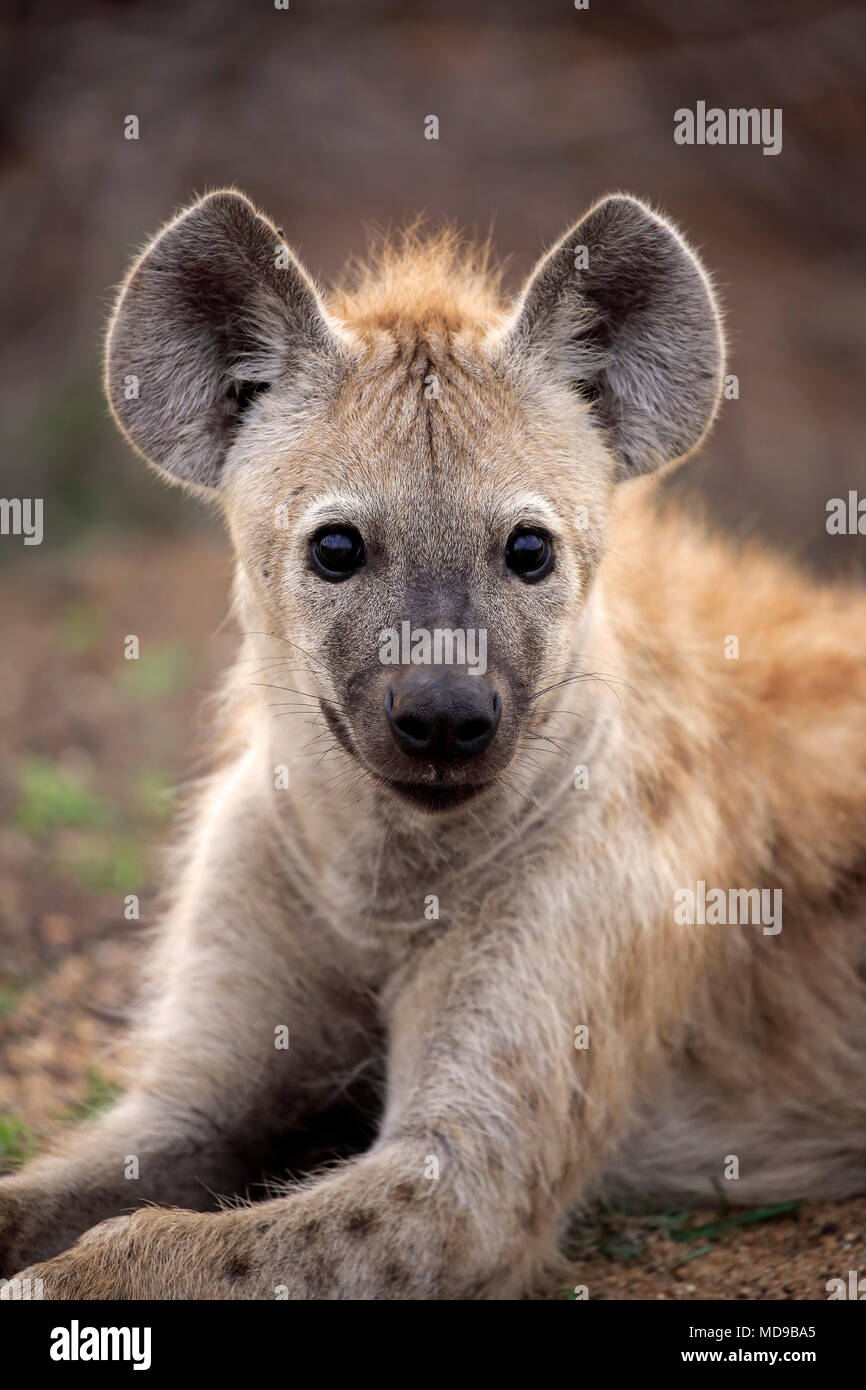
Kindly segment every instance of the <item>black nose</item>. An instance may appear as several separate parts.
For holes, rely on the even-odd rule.
[[[501,700],[499,694],[490,688],[482,678],[468,675],[444,680],[423,679],[417,682],[410,677],[397,690],[389,689],[385,702],[386,715],[395,741],[400,749],[411,756],[438,761],[465,759],[483,752],[493,740],[501,717]]]

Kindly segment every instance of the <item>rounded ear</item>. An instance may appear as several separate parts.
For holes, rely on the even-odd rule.
[[[281,234],[241,194],[226,190],[206,196],[163,229],[134,265],[123,286],[107,335],[105,389],[118,424],[138,451],[177,480],[204,487],[214,486],[243,414],[253,397],[312,355],[334,354],[338,346],[312,282],[283,242]]]
[[[723,382],[724,348],[720,317],[710,282],[696,255],[672,226],[633,197],[612,196],[599,203],[540,261],[524,289],[505,339],[508,353],[537,360],[592,403],[592,417],[602,425],[610,448],[625,475],[646,472],[689,453],[703,437],[715,414]]]

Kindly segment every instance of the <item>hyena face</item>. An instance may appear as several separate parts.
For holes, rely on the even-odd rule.
[[[328,310],[275,229],[236,193],[207,197],[166,229],[138,262],[124,288],[109,336],[107,388],[121,426],[144,455],[178,480],[218,492],[226,509],[249,600],[264,630],[293,644],[334,736],[382,786],[424,810],[447,810],[479,794],[502,775],[536,718],[538,692],[567,662],[603,549],[612,490],[620,479],[687,453],[704,433],[718,399],[722,354],[718,320],[706,278],[692,254],[667,224],[630,198],[602,202],[540,263],[512,312],[501,313],[493,296],[460,284],[443,257],[438,284],[433,254],[416,249],[359,295]]]
[[[425,808],[447,808],[475,795],[501,773],[515,753],[544,673],[563,665],[570,630],[587,595],[601,545],[612,466],[574,400],[563,402],[569,427],[495,358],[489,345],[429,324],[382,332],[326,391],[313,416],[286,437],[285,423],[298,409],[290,390],[268,392],[250,414],[224,483],[237,547],[268,631],[286,637],[318,659],[304,674],[322,694],[324,715],[341,745],[389,788]],[[575,526],[579,496],[587,509],[587,526]]]

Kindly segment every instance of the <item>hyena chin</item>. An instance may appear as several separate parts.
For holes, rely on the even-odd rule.
[[[709,1198],[720,1181],[732,1203],[849,1193],[866,1188],[866,930],[866,600],[861,592],[819,585],[755,547],[734,549],[656,498],[659,471],[691,452],[713,422],[723,378],[723,339],[711,284],[693,251],[663,216],[627,195],[602,200],[541,260],[515,302],[505,303],[484,257],[448,234],[399,238],[328,297],[318,290],[274,227],[239,193],[206,196],[168,225],[137,261],[123,287],[108,335],[106,386],[117,421],[138,452],[171,479],[211,497],[223,509],[238,561],[234,603],[244,645],[224,692],[220,758],[191,815],[137,1030],[128,1090],[114,1108],[0,1185],[0,1275],[41,1279],[45,1298],[497,1298],[550,1288],[569,1213],[595,1196]],[[779,902],[769,933],[761,915],[718,906],[762,901]],[[677,907],[704,885],[700,912]]]

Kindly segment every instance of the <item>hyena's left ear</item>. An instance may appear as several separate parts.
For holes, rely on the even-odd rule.
[[[613,196],[599,203],[540,262],[526,286],[507,334],[507,351],[520,357],[530,356],[593,403],[591,415],[604,427],[605,436],[624,476],[652,470],[691,451],[704,435],[715,414],[722,383],[724,348],[720,318],[709,280],[694,253],[669,224],[633,197]]]
[[[106,390],[117,421],[136,449],[175,480],[203,487],[216,486],[227,450],[236,436],[243,413],[255,394],[286,374],[300,372],[313,361],[334,360],[339,353],[338,338],[327,322],[313,283],[283,243],[281,234],[240,194],[227,190],[206,196],[168,225],[141,256],[125,282],[107,337]]]

